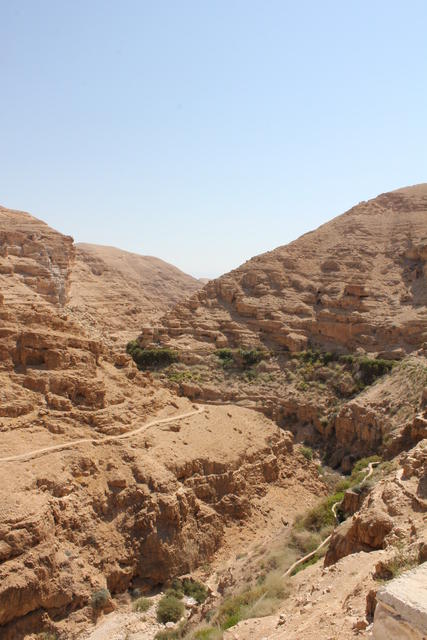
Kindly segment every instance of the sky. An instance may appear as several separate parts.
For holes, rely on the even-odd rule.
[[[77,241],[111,245],[146,255],[155,255],[198,277],[216,277],[257,254],[287,243],[360,202],[383,192],[427,180],[427,1],[421,0],[75,0],[0,0],[0,204],[29,212]]]

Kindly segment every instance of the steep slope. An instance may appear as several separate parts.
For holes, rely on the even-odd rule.
[[[76,256],[71,275],[68,307],[76,314],[90,322],[101,331],[119,340],[122,345],[129,339],[149,320],[153,320],[159,317],[175,304],[202,288],[201,282],[158,258],[131,253],[112,247],[79,243],[76,246]]]
[[[206,346],[266,346],[272,348],[283,347],[293,351],[302,350],[309,345],[354,352],[358,348],[371,352],[402,350],[409,352],[420,346],[426,338],[427,324],[426,312],[427,298],[426,274],[427,246],[427,183],[381,195],[374,199],[360,204],[316,230],[287,245],[253,258],[237,269],[207,284],[204,289],[166,315],[155,332],[153,337],[197,350],[206,350]],[[149,339],[153,333],[148,329],[142,336]]]
[[[295,512],[299,500],[313,501],[324,489],[323,482],[294,455],[292,438],[264,416],[242,408],[216,407],[204,410],[164,389],[150,373],[141,373],[123,349],[113,349],[109,335],[125,329],[127,296],[111,322],[116,303],[120,307],[119,284],[134,272],[148,276],[151,267],[159,300],[167,300],[167,286],[160,295],[164,275],[174,269],[112,250],[94,249],[84,255],[99,255],[103,258],[84,258],[72,239],[57,232],[28,214],[0,209],[0,599],[0,637],[9,640],[32,638],[32,632],[56,631],[64,639],[81,637],[82,630],[92,625],[91,596],[106,586],[113,596],[135,586],[157,585],[208,560],[225,544],[234,549],[241,541],[243,524],[250,519],[249,538],[285,514]],[[87,312],[82,296],[78,310],[72,300],[86,285],[87,300],[96,300]],[[89,263],[101,272],[101,292],[96,292],[96,272],[92,281],[84,269]],[[110,278],[112,282],[111,298],[103,308],[97,304]]]
[[[323,446],[332,464],[348,469],[355,457],[375,453],[380,449],[396,453],[420,407],[422,390],[427,382],[427,363],[423,349],[427,336],[427,185],[419,185],[379,196],[371,201],[361,203],[346,213],[292,243],[251,259],[239,268],[207,284],[203,289],[165,315],[157,325],[144,328],[138,339],[141,348],[159,345],[174,347],[181,361],[165,372],[164,381],[189,398],[217,402],[237,402],[262,411],[305,441]],[[384,393],[375,391],[372,384],[385,375]],[[410,360],[397,363],[412,353]],[[411,386],[403,395],[402,386]],[[421,430],[412,443],[422,436]]]

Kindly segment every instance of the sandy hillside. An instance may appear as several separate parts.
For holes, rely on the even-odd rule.
[[[202,283],[171,265],[157,258],[135,254],[112,247],[81,243],[76,245],[76,257],[70,279],[69,308],[86,320],[93,323],[103,333],[117,339],[121,343],[125,342],[149,320],[157,318],[176,303],[193,294],[202,287]]]

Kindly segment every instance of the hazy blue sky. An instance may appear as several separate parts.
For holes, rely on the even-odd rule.
[[[427,180],[427,0],[119,0],[0,0],[1,67],[0,130],[0,204],[29,211],[79,241],[109,244],[140,253],[156,255],[197,276],[216,276],[256,254],[287,242],[361,201],[384,191]]]

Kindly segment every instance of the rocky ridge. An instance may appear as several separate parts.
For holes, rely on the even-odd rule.
[[[204,563],[225,545],[232,545],[237,536],[258,536],[261,524],[295,510],[298,500],[311,500],[324,490],[322,481],[301,463],[294,464],[292,438],[265,417],[242,408],[213,407],[203,412],[163,387],[151,373],[140,372],[123,348],[115,348],[111,335],[127,329],[125,320],[109,324],[109,315],[92,323],[94,310],[83,300],[92,299],[94,282],[84,291],[84,279],[77,266],[81,250],[68,238],[27,214],[1,209],[0,304],[1,333],[0,368],[1,505],[0,510],[0,636],[6,640],[30,638],[32,633],[48,631],[73,640],[92,624],[91,596],[104,587],[114,596],[136,585],[149,588]],[[76,309],[76,282],[80,282],[81,309]],[[112,310],[119,288],[115,288],[106,308]],[[243,524],[250,519],[247,535]]]
[[[194,400],[237,402],[262,411],[303,440],[327,448],[333,465],[344,460],[344,468],[349,468],[350,458],[375,453],[381,448],[395,454],[400,446],[408,446],[408,437],[412,435],[412,444],[425,435],[425,423],[418,419],[419,431],[411,424],[421,409],[421,396],[427,381],[425,350],[427,331],[427,185],[418,185],[382,195],[370,201],[361,203],[329,223],[289,244],[252,259],[234,271],[208,283],[204,288],[166,314],[157,325],[145,327],[137,340],[141,347],[167,346],[177,350],[181,363],[173,367],[168,375],[171,387]],[[256,354],[251,366],[238,366],[239,354]],[[385,368],[377,375],[370,375],[378,365]],[[401,396],[401,385],[408,387],[408,396]]]

